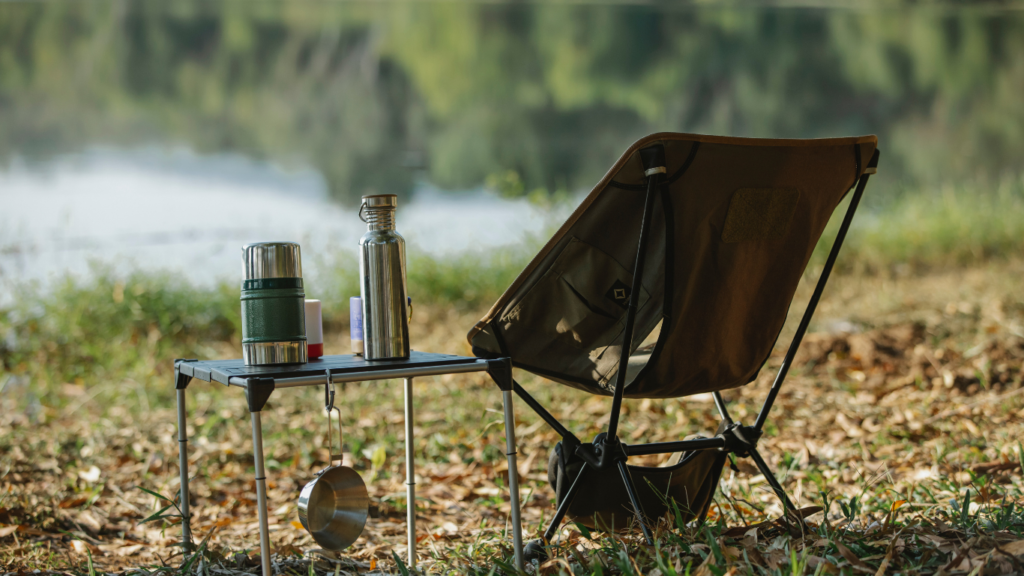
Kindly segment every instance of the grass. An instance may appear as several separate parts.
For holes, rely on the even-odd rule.
[[[702,526],[662,521],[654,549],[642,544],[634,534],[612,536],[565,525],[546,574],[769,574],[885,572],[884,564],[909,574],[1004,566],[1022,570],[994,547],[1024,536],[1024,485],[1019,471],[1022,403],[1019,343],[1024,306],[1015,284],[1024,243],[1024,185],[1008,180],[986,195],[952,187],[932,197],[904,195],[883,211],[861,214],[840,259],[842,267],[821,305],[819,318],[849,319],[866,329],[920,322],[927,326],[923,338],[866,367],[852,356],[855,344],[841,338],[808,341],[807,350],[826,349],[819,360],[800,364],[780,401],[787,418],[773,424],[764,442],[782,481],[802,506],[821,505],[808,534],[798,535],[771,521],[781,510],[743,459],[738,474],[726,471],[710,521]],[[32,286],[19,286],[15,304],[0,314],[0,526],[21,525],[50,536],[20,532],[0,539],[0,567],[85,572],[119,566],[163,565],[159,572],[178,571],[180,552],[157,544],[173,537],[174,525],[140,521],[168,505],[138,488],[173,495],[176,469],[170,366],[174,357],[237,357],[240,327],[237,285],[200,290],[173,276],[141,273],[120,277],[98,268],[89,280],[65,279],[45,295]],[[493,574],[510,561],[504,507],[502,418],[490,385],[482,375],[419,380],[418,449],[423,475],[423,557],[436,573]],[[208,536],[205,566],[233,566],[235,555],[252,547],[246,480],[251,474],[243,399],[220,388],[196,385],[189,389],[195,463],[198,541]],[[378,525],[351,556],[360,571],[403,573],[391,554],[403,537],[386,527],[404,518],[400,388],[366,383],[351,385],[345,394],[346,453],[370,485],[378,508]],[[441,260],[411,253],[409,281],[417,307],[413,330],[417,346],[466,354],[465,331],[514,278],[538,247],[527,247]],[[266,420],[267,467],[275,480],[271,501],[288,503],[310,474],[324,464],[322,422],[316,410],[322,391],[272,397]],[[622,433],[652,441],[714,428],[706,404],[627,402]],[[543,471],[554,435],[520,408],[527,528],[535,534],[552,511]],[[525,374],[522,382],[584,439],[596,434],[607,402],[544,384]],[[324,283],[328,352],[341,353],[346,347],[347,296],[355,293],[354,261],[339,253]],[[324,574],[339,566],[288,555],[309,547],[288,510],[275,537],[284,570]],[[753,415],[767,384],[759,381],[729,397],[736,415]],[[149,541],[153,554],[125,564],[107,542]],[[831,222],[811,265],[820,265],[838,223]],[[104,471],[100,481],[88,481],[91,465]],[[85,543],[84,554],[70,547],[74,539]],[[735,528],[765,522],[755,532]],[[891,344],[882,333],[878,350]]]
[[[238,342],[240,326],[237,286],[224,284],[213,289],[199,289],[172,275],[135,273],[121,278],[106,269],[96,269],[89,280],[65,279],[43,296],[36,285],[16,286],[16,306],[0,311],[0,375],[27,376],[45,392],[60,384],[128,379],[146,386],[159,371],[158,364],[174,357],[213,357],[209,342]],[[1005,179],[992,189],[981,194],[968,187],[948,186],[934,193],[905,193],[878,210],[861,209],[838,262],[841,271],[882,275],[901,274],[1010,258],[1024,253],[1024,178]],[[415,305],[450,307],[460,311],[485,309],[513,281],[542,243],[534,239],[521,246],[440,259],[411,251],[408,280]],[[357,262],[350,253],[329,254],[328,271],[322,279],[326,329],[342,330],[348,325],[348,296],[358,294]],[[840,206],[815,250],[810,269],[817,270],[824,261],[846,206]],[[170,398],[164,393],[155,402]]]
[[[936,190],[922,191],[904,191],[892,199],[872,202],[874,209],[867,207],[859,209],[841,257],[836,264],[842,269],[877,274],[918,272],[939,267],[972,265],[988,260],[1014,257],[1024,252],[1024,177],[1007,177],[992,186],[947,184]],[[824,261],[848,204],[845,200],[837,210],[815,252],[814,262],[820,263]],[[874,191],[869,183],[867,195]]]

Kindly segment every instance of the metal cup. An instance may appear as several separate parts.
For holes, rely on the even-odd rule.
[[[298,512],[300,523],[312,536],[315,542],[326,550],[341,551],[355,542],[362,533],[369,514],[369,497],[367,488],[359,474],[350,467],[333,465],[333,460],[342,460],[340,411],[334,405],[333,385],[328,371],[329,402],[326,407],[328,420],[328,441],[332,465],[318,473],[318,477],[307,484],[301,491],[298,503]],[[339,453],[333,453],[332,427],[330,420],[332,411],[338,411]]]
[[[316,543],[324,549],[332,551],[340,551],[352,545],[362,533],[369,513],[369,499],[366,486],[359,474],[349,466],[332,466],[322,472],[320,476],[307,484],[301,491],[298,504],[300,523],[311,535]]]

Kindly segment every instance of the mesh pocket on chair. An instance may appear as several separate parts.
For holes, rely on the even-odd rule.
[[[633,275],[604,251],[573,237],[546,273],[513,308],[500,318],[500,323],[508,346],[520,357],[529,358],[531,365],[541,368],[552,366],[564,369],[567,358],[575,358],[571,373],[578,376],[604,382],[610,369],[605,364],[610,362],[612,374],[617,366],[618,354],[604,354],[614,342],[616,350],[624,327],[624,320],[629,299]],[[641,288],[639,307],[643,307],[649,299],[648,290]]]

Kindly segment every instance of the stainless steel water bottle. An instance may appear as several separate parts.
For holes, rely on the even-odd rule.
[[[360,270],[364,357],[369,360],[408,358],[410,353],[408,329],[405,245],[403,237],[395,230],[395,214],[398,196],[387,194],[363,196],[359,214],[361,219],[368,224],[368,230],[360,240]]]
[[[241,307],[243,359],[245,365],[261,365],[303,363],[307,362],[307,343],[305,325],[305,298],[302,280],[300,248],[298,244],[287,242],[264,242],[245,245],[242,249],[244,279],[241,292]]]

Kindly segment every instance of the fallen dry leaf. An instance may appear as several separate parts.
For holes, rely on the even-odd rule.
[[[856,568],[858,568],[872,572],[867,564],[853,553],[849,548],[840,542],[836,541],[834,543],[842,556]]]
[[[892,560],[893,552],[891,548],[885,556],[878,569],[875,573],[875,576],[884,576],[889,565]]]
[[[70,498],[64,500],[60,502],[59,507],[64,509],[77,507],[87,502],[89,498],[88,496],[82,496],[78,497]]]
[[[999,546],[1003,551],[1007,553],[1015,556],[1024,555],[1024,539]]]
[[[859,337],[829,332],[809,333],[795,370],[779,394],[771,421],[778,429],[760,439],[761,452],[805,517],[820,511],[819,489],[827,491],[833,507],[815,520],[828,528],[801,540],[777,522],[784,510],[749,459],[737,459],[738,473],[726,467],[714,510],[730,529],[712,535],[740,567],[719,565],[713,572],[790,572],[791,549],[822,574],[854,571],[867,574],[905,572],[923,564],[922,574],[934,573],[957,557],[961,545],[979,534],[950,516],[949,500],[961,502],[966,494],[943,487],[972,482],[967,471],[990,476],[982,491],[972,488],[970,514],[985,520],[1013,502],[1020,506],[1021,475],[1015,446],[1024,433],[1023,339],[1002,332],[977,341],[976,319],[959,314],[952,319],[939,308],[934,319],[894,315],[876,329],[857,319]],[[139,490],[142,486],[172,498],[178,494],[176,420],[173,405],[158,405],[145,414],[86,405],[73,418],[53,417],[37,425],[29,438],[11,443],[28,425],[26,415],[0,396],[0,452],[12,468],[0,481],[2,547],[11,544],[14,524],[23,550],[0,556],[0,572],[22,569],[29,546],[71,549],[66,533],[85,530],[105,554],[92,556],[98,571],[116,573],[147,565],[181,566],[177,519],[137,523],[169,503]],[[511,554],[504,449],[499,398],[484,374],[417,380],[417,511],[421,566],[428,572],[463,574]],[[250,431],[244,396],[196,381],[189,386],[191,500],[196,542],[221,525],[208,544],[227,574],[259,567]],[[372,511],[363,536],[334,563],[319,561],[312,567],[318,576],[356,571],[356,561],[380,573],[399,573],[391,552],[405,556],[405,490],[401,386],[350,384],[344,395],[348,461],[368,481]],[[302,555],[317,547],[293,516],[296,493],[327,460],[320,413],[322,394],[278,391],[263,415],[269,430],[285,432],[266,436],[268,489],[275,563],[282,573],[308,574],[311,565]],[[553,512],[546,471],[547,457],[559,436],[517,402],[524,527],[529,539]],[[622,434],[640,441],[671,441],[693,434],[713,435],[717,423],[713,406],[687,401],[627,402]],[[585,398],[528,376],[521,383],[528,391],[543,390],[549,406],[576,433],[591,438],[607,416],[607,398]],[[416,339],[442,351],[466,345],[454,328],[475,323],[477,316],[444,310],[419,327]],[[777,350],[754,383],[725,393],[733,417],[748,423],[756,414],[783,354]],[[686,534],[692,553],[687,555],[661,541],[677,573],[711,555],[701,536],[661,525],[657,534]],[[560,534],[585,561],[600,556],[611,541],[598,532],[586,541],[570,526]],[[1008,536],[976,540],[954,566],[974,566]],[[1006,326],[1024,326],[1024,307],[1017,292],[1004,305]],[[819,319],[852,314],[844,300],[825,300],[819,309]],[[1015,570],[1008,555],[989,555],[988,571]],[[978,444],[960,419],[976,421],[986,434],[986,444]],[[863,494],[859,512],[850,521],[838,508]],[[619,534],[615,546],[637,551],[638,534]],[[836,555],[826,560],[824,534],[844,545]],[[85,556],[71,555],[67,572],[85,573]],[[90,452],[54,450],[85,438]],[[93,498],[86,521],[75,523],[85,498]],[[857,559],[852,541],[873,547],[871,554]],[[1022,557],[1024,544],[1010,542],[1000,548]],[[160,391],[169,381],[169,373],[156,362]],[[220,344],[224,357],[238,355],[233,343]],[[80,491],[91,477],[103,491]],[[840,412],[855,438],[835,422]],[[643,465],[661,466],[669,461],[652,459]],[[654,568],[640,562],[641,574]]]

